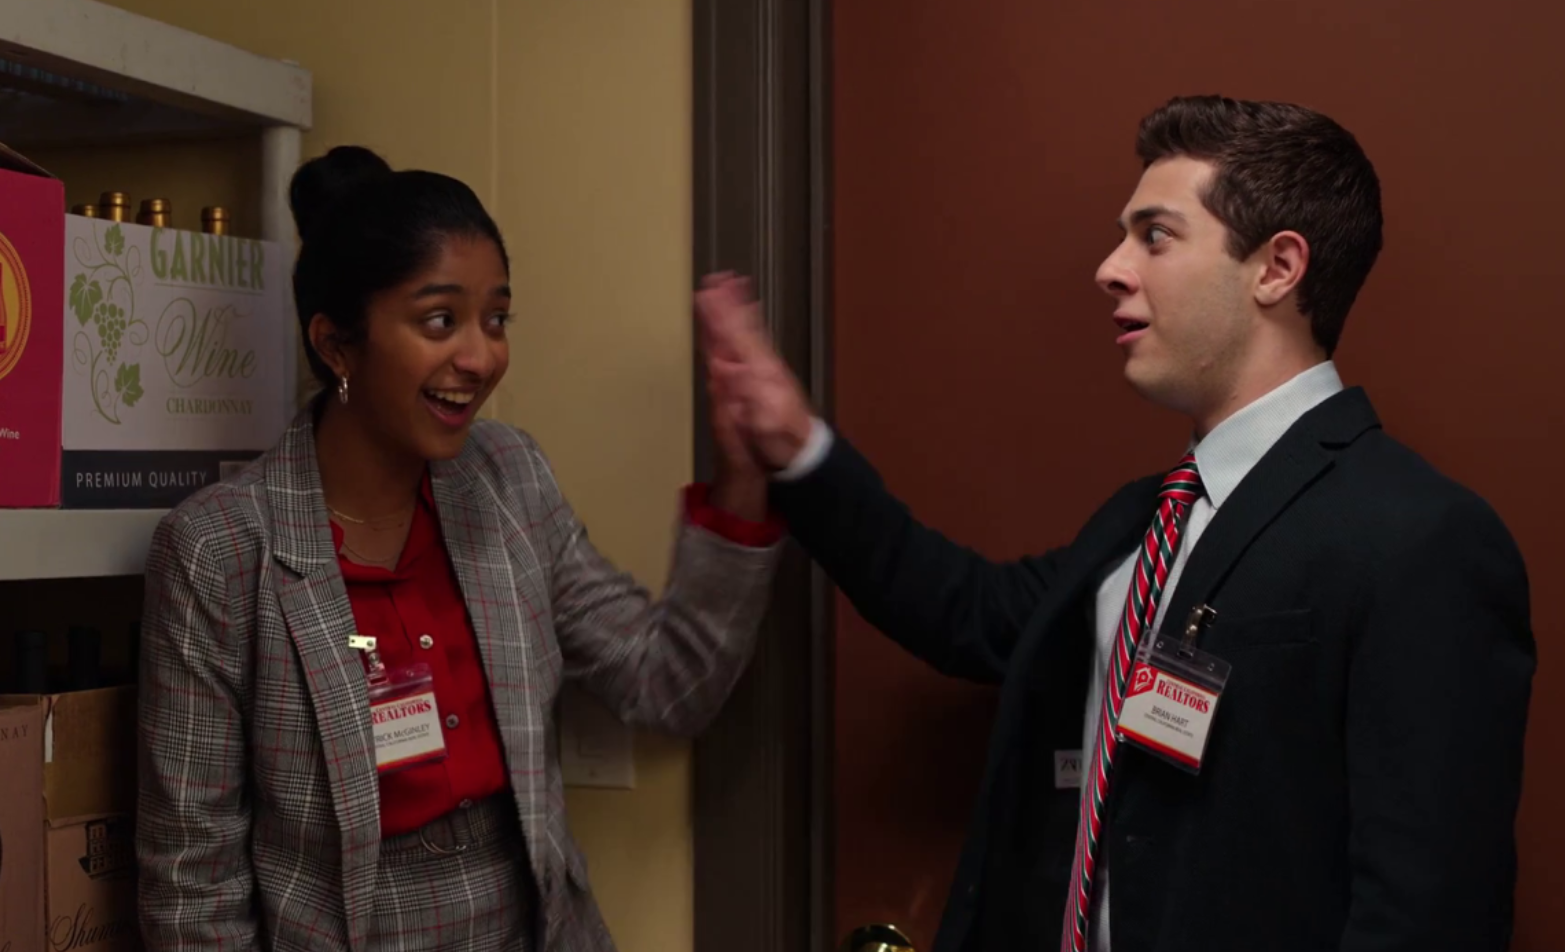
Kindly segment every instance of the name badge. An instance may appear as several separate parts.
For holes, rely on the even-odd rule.
[[[370,682],[371,716],[378,773],[383,776],[419,765],[444,761],[447,753],[430,667],[426,664],[416,664],[384,673]]]
[[[1082,750],[1061,750],[1054,752],[1054,785],[1056,789],[1074,789],[1081,787],[1082,765]]]
[[[1182,641],[1157,637],[1144,640],[1138,648],[1118,724],[1121,741],[1133,744],[1191,774],[1200,773],[1210,729],[1232,667],[1227,662],[1194,647],[1195,638],[1202,626],[1215,617],[1215,611],[1204,605],[1193,611]]]

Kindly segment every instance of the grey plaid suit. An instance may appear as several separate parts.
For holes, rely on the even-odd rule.
[[[347,642],[354,625],[322,498],[311,413],[306,408],[274,449],[231,480],[194,495],[159,524],[147,566],[141,678],[138,850],[142,931],[151,949],[365,949],[373,909],[380,836],[378,785],[363,664]],[[593,952],[614,948],[588,887],[583,859],[567,828],[554,724],[554,703],[563,679],[577,678],[629,723],[682,734],[698,733],[715,715],[750,658],[778,552],[743,548],[687,524],[679,532],[665,595],[657,602],[597,553],[560,491],[542,452],[526,434],[493,421],[479,421],[459,458],[432,464],[432,485],[444,538],[480,646],[539,903],[543,949]]]

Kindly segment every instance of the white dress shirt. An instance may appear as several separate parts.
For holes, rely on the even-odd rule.
[[[1207,525],[1246,475],[1300,417],[1344,388],[1333,362],[1327,360],[1303,372],[1228,417],[1193,447],[1204,492],[1187,514],[1181,542],[1158,606],[1152,631],[1143,635],[1150,638],[1160,627],[1184,567]],[[1081,751],[1090,751],[1098,730],[1101,694],[1134,570],[1138,547],[1104,575],[1096,594],[1093,618],[1094,638]],[[828,425],[816,418],[806,443],[789,466],[773,477],[785,481],[800,479],[817,468],[829,451],[834,437]],[[1096,866],[1089,943],[1092,952],[1109,952],[1109,873],[1107,861]],[[1084,776],[1089,761],[1083,756],[1082,771]],[[1170,470],[1179,462],[1176,458],[1168,460]]]
[[[1144,637],[1151,637],[1162,627],[1163,617],[1189,557],[1212,518],[1246,475],[1300,417],[1344,388],[1333,363],[1328,360],[1305,371],[1228,417],[1193,447],[1204,493],[1195,501],[1187,515],[1181,540],[1157,607],[1153,627]],[[1118,566],[1107,572],[1096,593],[1093,627],[1096,639],[1092,654],[1083,737],[1082,775],[1089,769],[1085,752],[1091,750],[1098,731],[1103,689],[1141,543],[1138,538],[1137,547]],[[1107,861],[1096,865],[1088,948],[1093,952],[1109,952],[1109,873]],[[1169,463],[1170,471],[1179,462],[1176,458]]]

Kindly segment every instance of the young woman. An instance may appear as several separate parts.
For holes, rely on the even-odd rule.
[[[498,228],[469,188],[445,175],[391,169],[367,150],[344,146],[302,166],[290,197],[302,242],[293,282],[310,365],[324,387],[272,450],[234,478],[198,493],[166,517],[155,534],[148,563],[141,690],[138,844],[142,930],[150,950],[610,950],[613,946],[589,891],[582,858],[566,827],[553,704],[563,680],[577,678],[628,722],[683,734],[700,731],[721,706],[750,656],[768,593],[780,530],[765,518],[765,476],[749,464],[729,420],[713,421],[724,465],[713,487],[689,487],[665,597],[657,602],[595,551],[534,440],[512,427],[475,417],[508,368],[509,264]]]

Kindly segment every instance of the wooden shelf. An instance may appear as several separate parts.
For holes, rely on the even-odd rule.
[[[142,573],[152,534],[166,510],[0,510],[0,581],[54,578],[80,578],[133,575]]]
[[[246,135],[256,137],[260,158],[260,238],[293,246],[294,228],[287,202],[287,186],[300,161],[301,135],[312,123],[312,76],[298,64],[268,58],[95,0],[3,0],[0,16],[0,140],[23,154],[31,147],[102,145],[134,140]],[[0,581],[137,575],[143,571],[148,545],[163,510],[0,510]],[[284,395],[293,401],[298,368],[290,362],[285,369]]]
[[[9,71],[36,93],[52,87],[79,99],[102,99],[120,94],[186,112],[257,127],[284,126],[308,129],[312,121],[312,74],[298,65],[264,57],[170,25],[92,0],[6,0],[4,17],[0,17],[0,58],[12,65]]]

